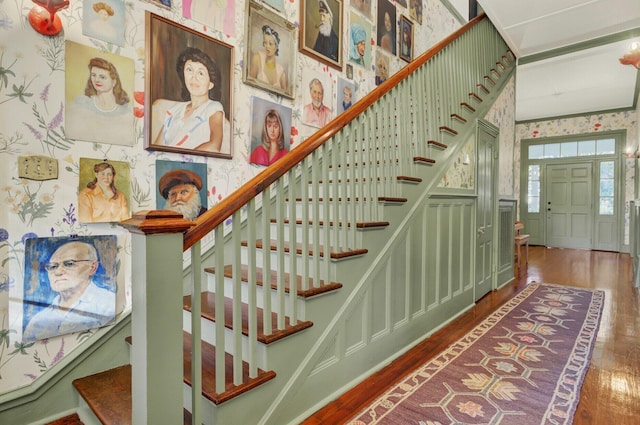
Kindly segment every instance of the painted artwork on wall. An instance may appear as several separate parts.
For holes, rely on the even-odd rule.
[[[134,87],[134,64],[132,59],[99,50],[66,40],[65,61],[65,86],[66,100],[65,129],[67,138],[91,142],[133,146],[135,139],[132,99]]]
[[[192,221],[204,213],[208,209],[207,192],[207,169],[206,164],[200,163],[158,160],[156,164],[156,208],[160,210],[169,210],[181,213],[185,219]]]
[[[235,6],[236,2],[232,0],[182,0],[182,13],[184,17],[191,19],[208,27],[219,31],[231,37],[235,37],[236,28],[235,27]]]
[[[299,48],[301,52],[339,70],[342,70],[342,64],[343,4],[341,0],[302,0],[300,11],[300,33]]]
[[[79,165],[78,210],[78,218],[81,223],[117,222],[130,218],[129,198],[130,189],[130,170],[128,162],[114,161],[108,161],[98,159],[80,158]]]
[[[146,48],[145,105],[151,105],[145,116],[146,149],[198,155],[231,158],[233,153],[231,126],[232,119],[233,67],[233,47],[193,30],[151,13],[146,13]]]
[[[396,13],[395,5],[388,0],[378,0],[377,17],[377,45],[387,52],[393,55],[396,55],[397,47],[397,36]]]
[[[400,22],[400,46],[399,57],[404,60],[408,62],[412,61],[414,56],[413,49],[413,22],[409,20],[406,16],[402,15]]]
[[[284,10],[284,0],[261,0],[262,3],[266,4],[279,12],[283,12]]]
[[[312,127],[324,127],[333,117],[333,111],[327,102],[333,103],[333,88],[331,79],[327,74],[310,70],[307,70],[303,75],[301,89],[303,92],[303,100],[302,123]]]
[[[342,78],[338,78],[337,83],[337,105],[336,110],[339,114],[345,111],[353,105],[357,99],[355,97],[355,85],[353,82],[346,80]]]
[[[410,0],[409,15],[416,22],[421,25],[423,22],[423,9],[422,0]]]
[[[89,236],[42,238],[30,238],[25,241],[25,277],[24,284],[22,341],[27,342],[103,327],[114,322],[116,307],[116,279],[118,262],[116,236]]]
[[[120,46],[124,46],[125,42],[124,37],[125,11],[124,0],[83,0],[83,13],[82,26],[83,34],[106,42]]]
[[[292,109],[254,96],[251,105],[251,116],[254,118],[251,126],[250,146],[251,152],[249,162],[253,164],[267,166],[272,164],[279,159],[283,157],[290,151],[291,139],[292,113]]]
[[[295,73],[295,27],[291,24],[276,14],[254,2],[249,2],[247,33],[246,38],[248,47],[245,51],[245,59],[243,65],[243,79],[245,83],[293,99],[296,78]]]
[[[371,64],[371,50],[369,42],[371,38],[371,24],[359,14],[352,12],[350,13],[349,40],[349,44],[348,49],[350,62],[363,67],[366,69]]]
[[[352,9],[362,14],[367,19],[371,20],[371,0],[350,0],[350,4]]]
[[[377,48],[375,52],[375,84],[378,85],[382,84],[383,82],[387,80],[390,74],[390,59],[389,55],[384,52],[381,48]]]

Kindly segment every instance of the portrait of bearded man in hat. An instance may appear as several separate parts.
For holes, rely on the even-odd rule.
[[[326,0],[318,0],[318,11],[320,18],[320,22],[317,26],[318,32],[313,50],[335,61],[338,61],[338,56],[339,42],[338,37],[333,27],[333,13]]]
[[[158,181],[158,190],[164,200],[164,205],[159,205],[159,208],[174,211],[181,213],[186,220],[192,221],[204,213],[208,209],[202,203],[200,191],[203,187],[203,179],[195,172],[188,169],[173,169],[164,173]],[[160,200],[157,204],[160,204]]]

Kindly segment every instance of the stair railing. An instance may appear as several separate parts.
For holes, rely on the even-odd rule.
[[[285,331],[288,325],[305,321],[304,312],[298,308],[297,296],[318,294],[333,283],[332,261],[358,251],[358,231],[386,223],[380,204],[402,202],[402,187],[397,181],[414,182],[417,174],[435,179],[438,174],[424,169],[434,169],[435,161],[448,159],[447,144],[457,133],[455,126],[464,121],[464,112],[475,111],[473,103],[481,103],[483,84],[491,84],[513,57],[505,56],[508,48],[484,14],[473,20],[413,61],[297,147],[198,218],[193,226],[184,233],[184,250],[190,250],[192,268],[211,266],[216,271],[208,289],[217,294],[228,294],[232,305],[229,317],[222,320],[225,304],[223,296],[215,296],[216,393],[220,395],[246,381],[244,368],[248,362],[248,379],[259,376],[259,334],[270,335]],[[199,312],[201,287],[200,270],[191,272],[193,317],[191,328],[193,346],[191,365],[200,365],[202,361],[199,345],[201,337]],[[201,423],[199,403],[202,386],[199,368],[192,367],[192,423]],[[229,377],[225,369],[225,352],[233,355],[233,367]],[[213,239],[214,248],[203,253],[200,240]],[[275,296],[267,289],[258,300],[259,285],[273,288]],[[257,251],[262,250],[263,263],[258,265]],[[248,304],[247,314],[243,319],[243,303]],[[256,315],[259,306],[263,316]]]

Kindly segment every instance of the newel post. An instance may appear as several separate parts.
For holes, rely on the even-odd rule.
[[[194,223],[184,219],[181,214],[170,211],[143,211],[137,213],[130,219],[119,223],[132,234],[132,382],[132,423],[136,425],[183,424],[183,329],[182,325],[183,269],[183,235]]]

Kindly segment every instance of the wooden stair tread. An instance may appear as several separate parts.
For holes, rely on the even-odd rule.
[[[76,413],[61,418],[53,421],[46,424],[44,425],[84,425],[84,424]]]
[[[330,258],[335,259],[342,259],[362,255],[368,253],[368,249],[356,249],[342,252],[330,252]],[[270,238],[269,249],[273,251],[277,251],[277,245],[278,241]],[[283,244],[283,249],[285,253],[290,253],[291,251],[290,243],[286,240]],[[264,244],[262,239],[256,239],[256,249],[264,249]],[[296,243],[296,254],[302,255],[303,251],[301,243]],[[324,258],[324,247],[321,243],[319,246],[319,255]],[[308,250],[308,255],[313,255],[313,245],[309,243]],[[248,241],[242,241],[241,246],[248,246]]]
[[[380,228],[388,226],[390,222],[384,221],[379,222],[356,222],[356,228],[361,229],[367,229]],[[295,224],[299,225],[303,224],[301,219],[296,219]],[[278,219],[272,218],[270,220],[271,223],[278,223]],[[319,220],[318,223],[319,227],[324,225],[324,220]],[[290,224],[291,221],[288,219],[284,219],[283,224]],[[328,225],[330,226],[334,226],[334,222],[329,220]],[[310,219],[308,222],[308,225],[313,225],[314,221]],[[344,226],[341,221],[336,224],[340,227]],[[346,223],[347,227],[351,227],[351,223]]]
[[[273,371],[265,371],[258,369],[258,376],[254,378],[249,378],[249,364],[243,361],[243,383],[239,385],[233,384],[233,357],[230,353],[225,353],[225,391],[221,394],[215,393],[215,347],[202,340],[202,392],[205,397],[217,405],[229,400],[254,388],[274,378],[277,374]],[[191,386],[191,336],[188,332],[183,332],[183,346],[185,351],[184,358],[184,381]]]
[[[308,328],[314,324],[310,321],[298,321],[298,324],[292,325],[289,317],[285,317],[285,329],[278,329],[278,317],[276,313],[271,313],[272,321],[272,334],[264,334],[264,318],[263,309],[257,308],[257,333],[258,341],[268,344],[284,338]],[[215,304],[216,294],[212,292],[203,292],[201,295],[201,312],[202,316],[211,321],[216,321],[216,313]],[[225,327],[229,329],[233,329],[233,299],[225,297],[224,302],[225,311],[224,316]],[[242,334],[248,337],[249,333],[248,304],[242,302]],[[192,304],[191,295],[183,296],[183,308],[189,311],[192,311]]]
[[[127,425],[132,424],[131,365],[124,365],[98,373],[74,380],[73,385],[100,421],[106,425]],[[214,346],[202,340],[202,395],[215,404],[220,404],[252,389],[276,377],[275,372],[258,369],[258,376],[254,378],[249,378],[249,366],[248,362],[242,362],[242,377],[243,383],[239,385],[233,384],[233,356],[225,352],[225,391],[221,394],[215,393],[215,362],[216,354]],[[187,332],[182,333],[184,364],[184,382],[191,386],[191,335]],[[191,414],[184,408],[184,425],[191,425]],[[53,422],[57,425],[71,425],[74,423],[59,423]],[[128,343],[132,343],[131,338],[127,338]]]
[[[359,201],[365,202],[371,199],[357,197],[353,198],[349,197],[344,198],[340,197],[336,198],[324,198],[321,197],[317,198],[317,202],[324,202],[325,200],[331,203],[336,201],[339,202],[361,202]],[[406,202],[406,198],[394,198],[381,196],[377,198],[377,202],[383,202],[392,199],[397,200],[394,202]],[[294,200],[299,203],[304,201],[303,199],[298,197]],[[315,199],[310,197],[306,202],[312,203]],[[287,203],[291,199],[286,199]]]
[[[115,424],[122,425],[127,425],[132,423],[132,406],[131,373],[131,365],[125,365],[102,372],[74,380],[73,385],[86,402],[98,419],[105,425]]]
[[[343,284],[335,282],[325,283],[321,280],[319,284],[315,288],[313,285],[313,280],[309,277],[309,289],[302,290],[302,279],[300,275],[296,276],[297,286],[297,293],[299,297],[306,298],[336,290],[341,288]],[[259,267],[255,267],[256,277],[256,284],[260,286],[264,286],[263,268]],[[248,282],[248,267],[245,265],[241,265],[241,270],[240,277],[243,282]],[[277,272],[272,270],[270,274],[271,286],[272,289],[277,289]],[[233,278],[233,266],[227,264],[224,268],[224,276],[228,278]],[[290,292],[290,277],[289,273],[284,273],[284,284],[286,293]],[[205,268],[205,272],[215,274],[215,267]]]

